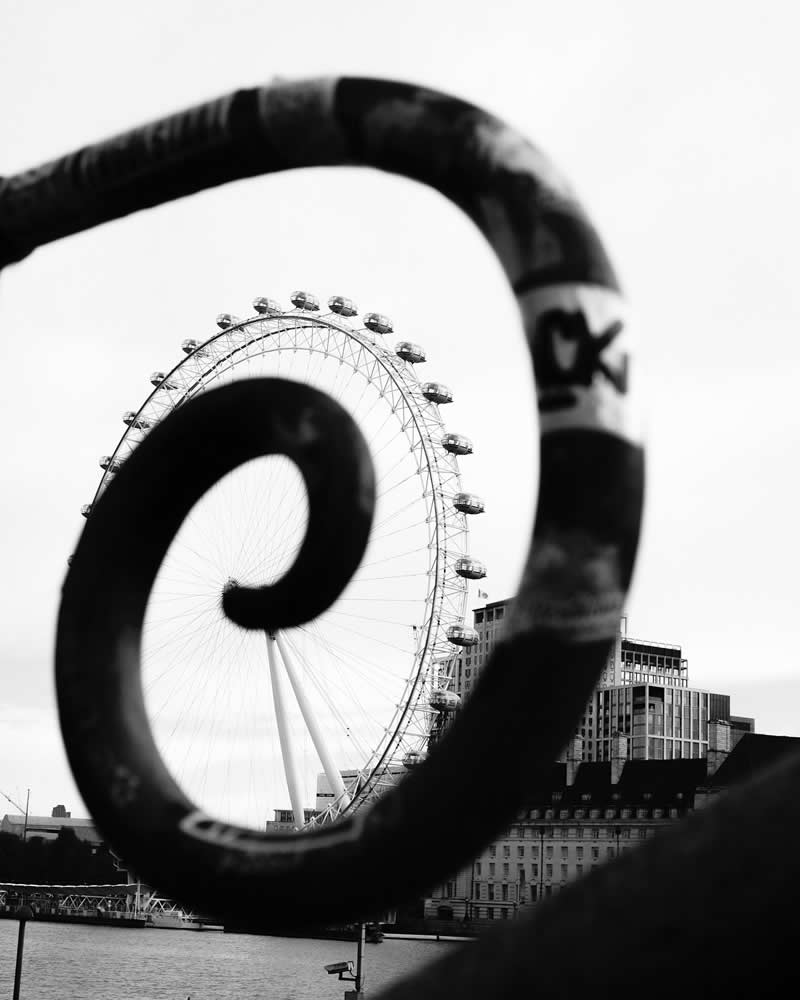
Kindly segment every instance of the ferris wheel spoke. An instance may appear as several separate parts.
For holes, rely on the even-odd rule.
[[[385,557],[366,563],[362,563],[361,569],[365,569],[377,565],[384,565],[388,562],[393,562],[398,556],[408,555],[428,551],[429,546],[420,546],[417,548],[412,550],[408,550],[404,553],[394,553]]]
[[[147,659],[152,662],[163,653],[171,651],[174,658],[181,656],[198,643],[199,637],[212,631],[215,622],[210,609],[206,608],[195,612],[192,618],[187,621],[186,615],[175,615],[171,619],[165,618],[152,623],[151,629],[146,648]],[[171,622],[180,625],[183,638],[179,639],[174,628],[167,629]],[[189,625],[193,626],[191,634],[187,632]],[[158,635],[154,632],[158,627]]]
[[[331,699],[335,695],[341,697],[342,688],[349,684],[351,675],[356,686],[351,696],[353,704],[359,703],[361,693],[371,692],[385,705],[393,705],[400,690],[405,682],[405,675],[378,667],[374,659],[367,660],[359,656],[349,647],[343,647],[326,636],[316,635],[312,641],[315,651],[312,655],[311,647],[305,647],[297,653],[306,664],[316,683],[329,690]]]
[[[341,631],[357,638],[364,639],[368,638],[371,643],[386,649],[390,649],[401,653],[408,654],[408,647],[395,643],[391,643],[372,634],[368,635],[362,631],[353,628],[346,623],[328,619],[326,624]]]
[[[369,754],[368,748],[362,744],[357,734],[353,732],[353,717],[348,718],[342,713],[329,688],[330,680],[327,685],[324,672],[313,668],[314,658],[301,651],[296,644],[292,642],[292,647],[298,659],[304,666],[311,682],[329,709],[332,716],[339,724],[342,731],[347,734],[349,740],[362,753],[362,760],[366,760]],[[341,694],[342,687],[351,705],[361,709],[361,720],[369,717],[359,700],[357,693],[349,684],[348,671],[344,670],[336,675],[337,693]],[[332,645],[324,641],[318,636],[319,644],[331,657],[343,666],[351,666],[349,658],[338,654]]]
[[[411,510],[418,511],[418,501],[414,499],[408,501],[401,507],[385,515],[381,520],[373,526],[373,532],[379,535],[388,524],[395,520],[401,515]],[[417,526],[425,524],[425,519],[420,519],[418,515],[414,523]]]

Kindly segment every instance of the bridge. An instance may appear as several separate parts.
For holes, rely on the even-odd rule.
[[[143,883],[131,882],[93,885],[85,884],[62,885],[30,883],[0,882],[0,918],[13,919],[19,906],[26,904],[32,908],[36,918],[43,921],[113,924],[123,926],[198,929],[217,925],[211,920],[186,911],[175,901],[161,896]]]

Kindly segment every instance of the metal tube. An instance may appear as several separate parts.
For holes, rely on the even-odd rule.
[[[32,918],[33,912],[29,906],[23,905],[18,909],[17,914],[19,921],[19,927],[13,992],[13,996],[12,1000],[19,1000],[21,980],[25,930],[25,926],[28,919]]]
[[[23,842],[25,842],[27,838],[27,832],[29,816],[30,788],[28,788],[27,792],[25,814],[24,822],[23,835]]]
[[[303,689],[298,675],[281,634],[277,633],[276,638],[279,649],[296,698],[308,730],[326,775],[338,802],[344,807],[350,804],[351,799],[343,783],[340,771],[336,766],[319,727],[310,704]]]
[[[288,726],[283,692],[275,650],[275,635],[267,633],[266,638],[273,698],[284,767],[296,828],[301,829],[304,824],[304,813],[302,804],[301,783]]]
[[[365,977],[363,973],[363,956],[365,941],[365,923],[361,922],[358,926],[358,938],[357,947],[356,970],[355,988],[356,994],[360,994],[363,988],[363,984]]]

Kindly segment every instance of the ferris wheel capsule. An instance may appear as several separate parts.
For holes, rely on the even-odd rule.
[[[201,358],[207,356],[207,350],[202,347],[199,341],[193,338],[188,338],[181,342],[181,349],[188,355],[194,354],[196,357]]]
[[[219,328],[223,330],[227,330],[233,326],[238,325],[241,321],[238,316],[228,313],[220,313],[216,319],[216,323]]]
[[[392,333],[394,329],[392,321],[387,317],[381,314],[371,312],[364,315],[364,326],[373,332],[382,335]]]
[[[340,315],[347,317],[351,317],[357,315],[358,311],[353,301],[347,298],[340,296],[332,296],[328,301],[328,305],[331,311]]]
[[[409,770],[419,765],[424,759],[423,754],[417,751],[412,750],[405,754],[402,761],[404,767]]]
[[[455,570],[458,575],[464,578],[473,580],[482,579],[486,576],[486,565],[479,560],[467,556],[457,559],[455,563]]]
[[[396,345],[395,353],[403,360],[411,364],[416,364],[426,362],[426,354],[424,350],[420,345],[404,341]]]
[[[90,516],[92,509],[92,504],[85,504],[81,506],[80,511],[81,515],[85,518],[87,518]]]
[[[99,464],[101,468],[109,472],[114,473],[118,472],[121,467],[121,462],[111,456],[102,456],[99,461]]]
[[[177,384],[168,380],[165,372],[157,371],[150,374],[150,382],[157,388],[161,388],[167,390],[173,390],[178,388]]]
[[[130,427],[138,429],[146,429],[150,427],[150,422],[146,417],[138,416],[134,411],[126,411],[123,415],[122,420]]]
[[[457,693],[448,689],[440,688],[433,691],[430,698],[430,705],[435,711],[446,713],[453,712],[459,707],[461,699]]]
[[[458,625],[453,625],[447,628],[446,634],[449,641],[455,645],[466,647],[477,645],[479,639],[477,631],[471,627]]]
[[[429,382],[422,385],[422,394],[426,399],[439,405],[450,403],[453,401],[453,393],[447,386],[441,383],[433,382]]]
[[[455,433],[448,433],[442,438],[441,443],[445,450],[452,454],[461,456],[473,453],[473,448],[471,440],[465,436]]]
[[[485,504],[483,500],[475,494],[463,492],[455,495],[453,499],[453,505],[456,510],[462,513],[473,515],[479,514],[485,512]]]
[[[265,297],[256,297],[253,301],[252,305],[256,312],[262,315],[276,315],[283,312],[281,305],[275,300]]]
[[[319,301],[317,297],[310,293],[299,290],[292,293],[290,300],[296,308],[308,311],[319,311]]]

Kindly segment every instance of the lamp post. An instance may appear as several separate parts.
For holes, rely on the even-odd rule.
[[[356,965],[354,970],[352,961],[337,962],[325,966],[325,971],[330,975],[337,974],[340,981],[351,982],[355,985],[355,990],[346,990],[345,995],[345,1000],[364,1000],[363,984],[365,979],[363,971],[363,956],[366,925],[362,921],[357,926],[358,937]]]
[[[24,943],[25,927],[27,920],[33,919],[34,914],[30,906],[26,905],[22,905],[17,910],[16,915],[19,922],[19,926],[13,994],[13,1000],[19,1000],[21,980]]]
[[[544,863],[544,845],[545,827],[539,827],[540,843],[539,868],[539,901],[543,898]]]

